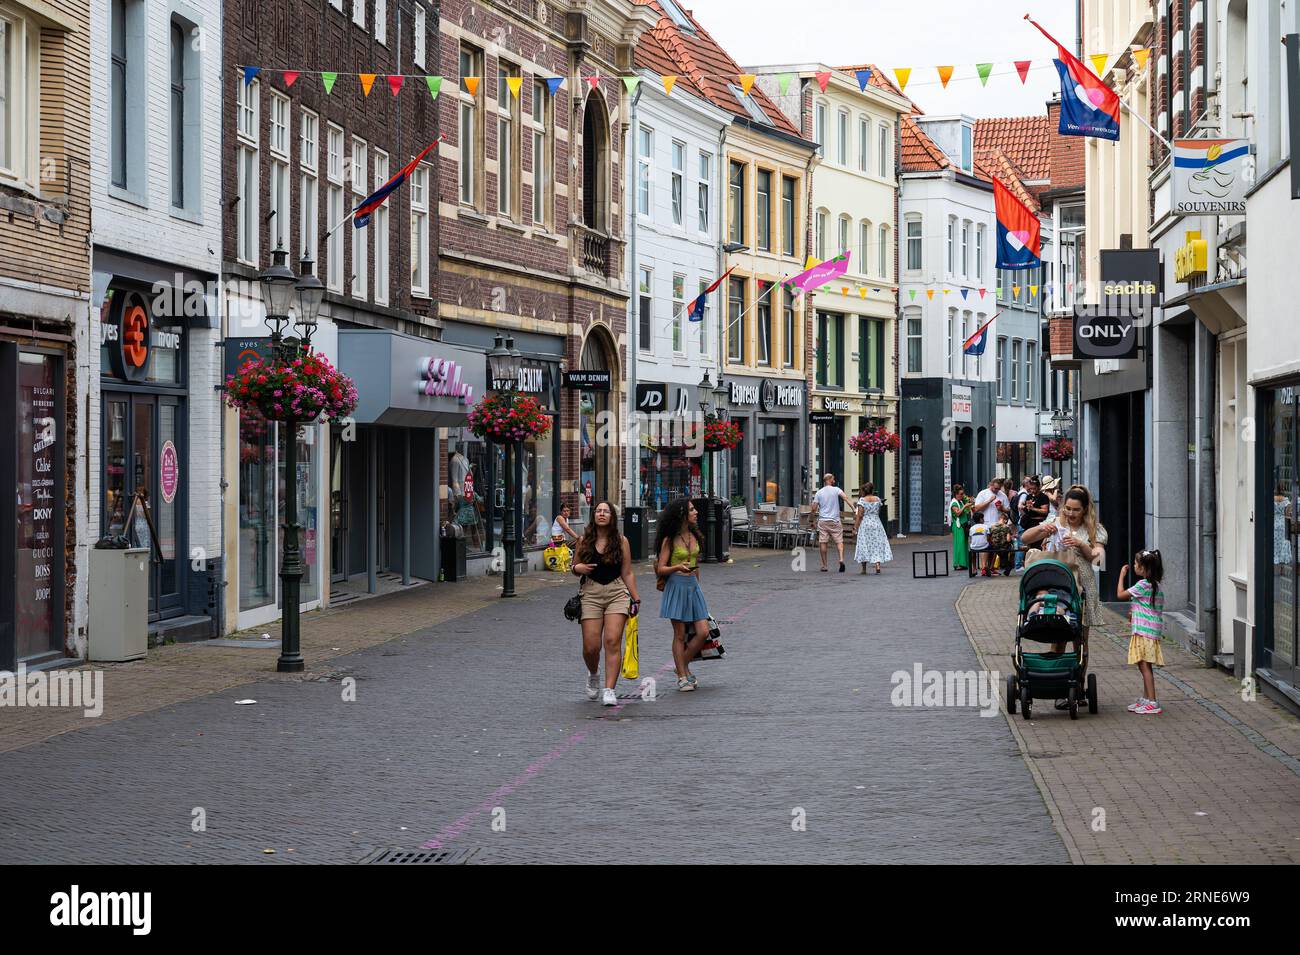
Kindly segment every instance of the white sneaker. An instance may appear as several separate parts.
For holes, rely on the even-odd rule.
[[[1148,701],[1144,698],[1139,697],[1134,703],[1130,704],[1126,709],[1130,712],[1135,712]]]
[[[1139,715],[1160,715],[1163,711],[1158,702],[1149,700],[1143,702],[1143,705],[1134,711]]]
[[[601,697],[601,702],[603,706],[615,706],[618,702],[614,689],[603,689]]]
[[[600,682],[599,673],[588,673],[585,688],[586,697],[590,700],[596,700],[600,694]]]

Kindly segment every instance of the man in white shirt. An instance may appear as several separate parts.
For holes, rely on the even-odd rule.
[[[987,528],[997,523],[1002,512],[1010,510],[1010,503],[1002,488],[1003,483],[1002,479],[996,477],[990,480],[986,488],[979,493],[974,502],[974,510],[981,513],[981,522]],[[985,552],[982,556],[983,565],[982,569],[986,576],[992,565],[991,555]]]
[[[840,500],[851,508],[853,503],[844,492],[835,485],[834,474],[828,473],[823,476],[824,484],[814,495],[814,501],[818,511],[819,550],[821,558],[821,572],[827,572],[828,543],[832,540],[836,543],[839,563],[839,572],[845,573],[843,531]]]

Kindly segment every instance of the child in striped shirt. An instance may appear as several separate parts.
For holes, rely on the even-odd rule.
[[[1117,598],[1130,600],[1131,635],[1128,654],[1128,663],[1137,665],[1142,675],[1144,696],[1128,707],[1128,711],[1143,715],[1158,715],[1163,711],[1155,697],[1154,673],[1153,666],[1165,666],[1161,649],[1164,601],[1159,585],[1163,577],[1163,567],[1160,552],[1143,550],[1136,554],[1133,565],[1136,576],[1140,578],[1132,587],[1125,587],[1130,565],[1124,565],[1120,572],[1117,589]]]

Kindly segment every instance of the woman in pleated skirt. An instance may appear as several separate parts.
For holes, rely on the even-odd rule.
[[[673,656],[678,679],[677,688],[681,692],[693,691],[697,685],[696,677],[690,672],[689,663],[698,654],[709,635],[709,613],[699,582],[699,559],[704,539],[697,526],[698,512],[689,498],[680,498],[669,505],[660,516],[655,546],[657,556],[656,573],[664,585],[659,617],[671,621],[673,632]],[[689,644],[686,639],[687,624],[693,624],[694,632]]]

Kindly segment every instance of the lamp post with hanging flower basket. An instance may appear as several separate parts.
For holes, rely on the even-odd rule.
[[[314,263],[308,257],[302,261],[300,278],[286,266],[286,251],[281,246],[272,253],[272,266],[260,276],[266,313],[265,322],[271,330],[272,353],[269,357],[251,359],[225,380],[225,403],[251,418],[285,423],[285,500],[284,539],[280,572],[283,613],[281,654],[276,664],[279,672],[301,672],[306,667],[301,655],[299,615],[301,580],[304,572],[297,507],[297,426],[312,422],[323,416],[335,421],[350,415],[357,405],[357,392],[354,383],[310,347],[325,289],[314,274]],[[284,335],[291,325],[298,335]],[[296,298],[296,316],[289,317]]]
[[[519,372],[523,355],[514,347],[514,338],[496,334],[493,348],[487,355],[490,380],[495,393],[484,396],[469,412],[468,424],[475,435],[503,446],[505,451],[505,492],[506,508],[503,517],[502,545],[506,556],[501,597],[507,598],[516,596],[514,584],[516,552],[514,466],[514,449],[518,442],[543,436],[551,430],[551,419],[536,399],[519,393]]]
[[[1041,449],[1042,458],[1058,463],[1058,472],[1062,470],[1060,463],[1074,458],[1074,444],[1069,438],[1057,437],[1043,441]]]

